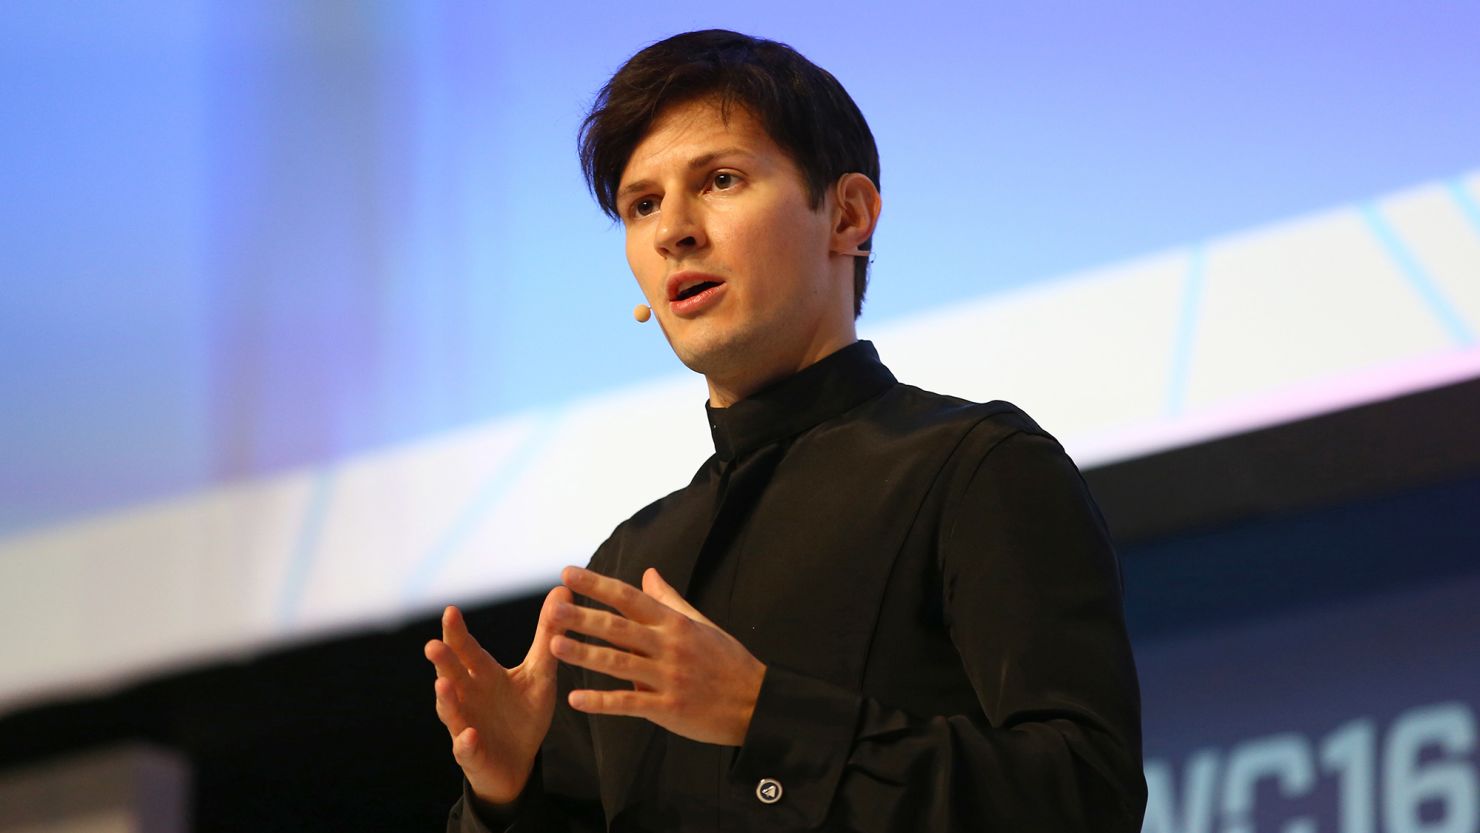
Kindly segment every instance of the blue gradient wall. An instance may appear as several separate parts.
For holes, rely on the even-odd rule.
[[[1067,4],[751,4],[724,16],[669,2],[636,7],[514,3],[225,4],[180,0],[126,5],[15,2],[0,10],[0,97],[4,306],[0,306],[0,534],[361,451],[659,375],[677,367],[656,330],[635,328],[626,317],[635,296],[618,235],[586,197],[574,160],[574,130],[595,88],[636,47],[677,30],[718,24],[787,40],[840,77],[868,114],[882,149],[886,208],[864,326],[1052,276],[1467,170],[1480,160],[1480,117],[1470,101],[1480,79],[1469,32],[1480,31],[1480,9],[1472,4],[1314,3],[1142,4],[1086,8]]]

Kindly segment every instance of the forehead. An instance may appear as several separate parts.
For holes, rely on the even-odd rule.
[[[685,166],[694,159],[726,149],[734,149],[762,159],[789,162],[789,158],[773,140],[758,119],[744,106],[737,104],[724,113],[717,99],[709,98],[673,104],[660,111],[643,137],[633,149],[620,180],[622,184],[663,172],[664,168]]]

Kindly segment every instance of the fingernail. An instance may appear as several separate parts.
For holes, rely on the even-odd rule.
[[[570,694],[569,700],[570,704],[573,708],[582,709],[586,707],[589,703],[589,697],[585,692],[575,691]]]

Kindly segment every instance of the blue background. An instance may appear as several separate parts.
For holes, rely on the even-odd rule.
[[[638,296],[622,256],[620,235],[588,199],[575,162],[574,131],[593,93],[635,48],[679,30],[719,25],[785,40],[841,78],[870,120],[882,151],[885,211],[862,333],[875,322],[1466,171],[1480,161],[1476,3],[841,4],[752,3],[723,15],[663,1],[636,6],[492,3],[53,3],[24,0],[0,8],[0,193],[0,357],[0,536],[72,516],[325,460],[679,370],[656,329],[634,327],[628,313]]]

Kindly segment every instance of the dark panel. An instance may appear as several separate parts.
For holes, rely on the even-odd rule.
[[[449,737],[434,713],[432,682],[436,674],[421,652],[426,640],[441,633],[437,620],[423,620],[389,631],[341,639],[157,680],[106,697],[55,704],[22,712],[0,719],[0,769],[31,763],[125,739],[147,739],[184,752],[195,768],[195,829],[217,831],[310,830],[440,830],[460,787],[460,772],[452,758]],[[517,665],[531,640],[542,595],[466,612],[470,627],[501,662]]]
[[[1400,493],[1305,511],[1263,516],[1215,530],[1198,531],[1119,547],[1125,581],[1126,616],[1133,639],[1139,643],[1171,635],[1184,636],[1204,628],[1413,587],[1480,573],[1480,475]]]
[[[1124,545],[1185,531],[1213,528],[1244,519],[1311,508],[1401,491],[1480,473],[1480,383],[1477,379],[1219,440],[1088,470],[1084,473],[1118,543]]]

